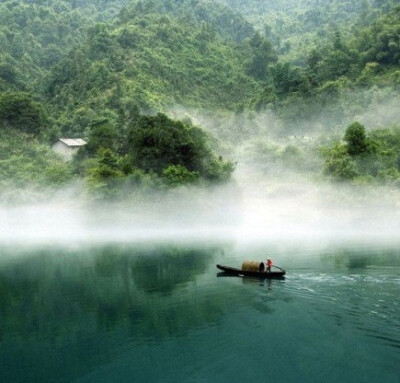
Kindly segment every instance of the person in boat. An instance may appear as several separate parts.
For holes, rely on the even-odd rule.
[[[267,272],[271,272],[271,269],[272,263],[271,259],[267,259]]]

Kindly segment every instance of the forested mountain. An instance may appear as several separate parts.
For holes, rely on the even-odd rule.
[[[400,4],[399,0],[359,0],[355,1],[341,0],[283,0],[279,1],[267,0],[216,0],[239,12],[260,31],[264,32],[273,42],[279,53],[297,61],[302,62],[304,51],[308,51],[313,45],[331,39],[334,32],[340,30],[346,37],[356,28],[368,25],[378,17],[388,12],[395,6]]]
[[[250,42],[238,46],[230,42],[223,42],[207,23],[199,27],[169,17],[156,14],[146,14],[132,17],[126,22],[110,27],[104,24],[100,24],[90,29],[84,43],[72,50],[64,60],[52,70],[47,89],[48,94],[60,108],[69,105],[68,98],[73,96],[75,104],[105,106],[114,109],[127,98],[134,100],[140,108],[157,110],[165,106],[177,104],[192,106],[231,108],[241,104],[251,95],[258,86],[251,74],[250,66],[254,48]],[[270,63],[276,59],[270,49]]]
[[[101,20],[110,20],[118,14],[120,9],[126,2],[125,0],[105,1],[89,0],[85,1],[75,0],[40,0],[22,1],[9,0],[0,2],[0,90],[25,89],[36,91],[48,69],[54,65],[76,44],[82,41],[86,35],[87,27]]]
[[[73,177],[84,177],[97,190],[108,190],[129,180],[132,184],[171,185],[227,180],[233,170],[233,164],[217,156],[210,148],[211,139],[189,121],[176,122],[162,114],[177,106],[193,110],[232,113],[238,117],[234,124],[245,124],[247,131],[256,130],[251,120],[240,120],[238,116],[266,111],[277,119],[281,136],[316,131],[327,134],[344,128],[356,115],[366,113],[378,101],[400,99],[400,8],[395,0],[366,0],[357,2],[317,0],[248,1],[220,0],[124,0],[106,1],[84,0],[5,0],[0,5],[0,130],[3,146],[8,152],[0,161],[0,173],[5,180],[12,173],[18,174],[14,181],[23,184],[24,174],[43,165],[52,172],[37,172],[37,178],[25,177],[29,182],[58,184]],[[50,151],[49,144],[61,136],[86,138],[88,144],[70,164],[63,164]],[[355,159],[341,145],[325,150],[329,162],[340,152],[348,161]],[[383,159],[376,145],[368,153],[382,163]],[[396,157],[393,153],[389,173],[396,178]],[[16,146],[15,137],[25,142],[31,139],[32,152],[28,145]],[[361,169],[350,173],[353,178],[365,173]],[[138,157],[127,142],[145,155]],[[156,153],[164,153],[161,161],[156,160]],[[334,165],[324,167],[340,173]],[[377,143],[385,134],[374,136]],[[387,174],[384,166],[378,174]],[[378,170],[368,176],[377,177]]]
[[[308,51],[304,52],[305,66],[299,66],[294,63],[282,60],[268,70],[270,76],[260,97],[256,98],[254,105],[258,110],[271,105],[279,115],[286,119],[296,120],[298,127],[299,117],[308,120],[318,114],[331,117],[324,124],[333,126],[342,120],[346,113],[353,110],[367,110],[377,97],[388,100],[397,98],[399,90],[399,57],[400,7],[395,8],[367,26],[355,28],[349,36],[344,37],[340,31],[335,32],[331,40],[314,46]]]
[[[128,20],[135,15],[142,15],[151,14],[168,15],[180,19],[193,26],[198,27],[207,24],[225,39],[235,41],[240,43],[244,38],[253,36],[254,32],[254,28],[249,22],[245,20],[241,14],[222,4],[211,0],[142,0],[137,2],[133,1],[122,14],[121,18],[123,22]]]

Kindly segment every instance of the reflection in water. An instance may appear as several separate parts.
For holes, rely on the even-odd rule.
[[[216,249],[201,250],[183,249],[166,247],[161,249],[141,251],[136,249],[106,247],[108,248],[94,249],[84,254],[47,251],[16,260],[0,268],[0,295],[2,320],[0,324],[3,337],[10,329],[19,334],[31,333],[33,323],[43,320],[38,326],[44,329],[49,318],[58,319],[53,323],[59,326],[71,326],[75,319],[80,322],[83,313],[94,314],[98,320],[97,326],[111,328],[127,319],[132,319],[136,322],[145,317],[150,333],[161,332],[157,330],[157,322],[151,320],[159,317],[156,313],[152,314],[152,310],[159,310],[159,306],[153,304],[154,299],[174,300],[169,297],[178,287],[182,290],[178,294],[184,295],[184,285],[191,282],[204,272]],[[202,302],[185,302],[185,304],[194,305]],[[208,310],[206,305],[200,310]],[[65,305],[66,300],[72,304]]]
[[[282,287],[285,282],[285,278],[275,278],[275,279],[251,277],[247,276],[239,276],[223,272],[217,272],[217,278],[232,278],[241,281],[242,285],[252,289],[248,291],[252,293],[259,292],[250,297],[246,302],[246,305],[259,312],[266,314],[271,314],[276,311],[271,307],[271,303],[274,302],[279,301],[287,303],[291,301],[291,298],[285,297],[285,295],[273,296],[271,293],[276,286],[278,290],[282,290]]]
[[[48,378],[41,376],[40,381],[55,381],[63,364],[68,362],[73,368],[70,372],[84,370],[96,362],[93,351],[96,344],[102,344],[108,349],[114,349],[123,338],[138,343],[153,340],[158,342],[167,337],[184,335],[189,329],[218,321],[224,306],[222,299],[216,295],[211,303],[203,295],[193,300],[187,285],[193,283],[204,273],[208,264],[218,249],[186,249],[166,246],[162,248],[146,249],[111,247],[72,252],[57,250],[38,251],[25,257],[21,255],[13,259],[4,254],[0,272],[0,364],[4,366],[8,359],[17,356],[21,351],[35,359],[41,354],[49,352],[61,358],[57,361],[51,358],[36,364],[34,370],[48,369]],[[7,370],[0,372],[0,381],[6,381]],[[113,336],[104,334],[112,332]]]
[[[184,250],[177,248],[166,248],[163,252],[150,257],[145,255],[140,256],[131,268],[131,272],[136,286],[148,293],[154,293],[171,294],[177,287],[194,280],[196,276],[205,272],[210,256],[214,253],[206,252],[203,250]]]
[[[332,264],[339,268],[345,266],[351,269],[357,269],[369,267],[400,267],[400,249],[380,249],[369,248],[367,249],[359,249],[355,250],[343,249],[334,249],[333,253],[320,255],[323,263]]]
[[[230,380],[263,379],[259,366],[267,360],[275,367],[269,373],[272,381],[297,382],[300,376],[307,382],[317,377],[329,381],[367,381],[391,381],[398,376],[395,367],[400,363],[400,308],[398,300],[400,281],[395,255],[384,251],[368,256],[365,252],[333,251],[328,256],[319,254],[312,260],[298,260],[290,253],[284,262],[288,272],[285,280],[247,278],[216,273],[216,260],[229,264],[239,264],[244,255],[232,248],[224,252],[222,247],[144,246],[105,246],[100,248],[68,250],[40,250],[23,253],[3,249],[0,264],[0,367],[0,382],[68,382],[77,380],[88,382],[206,381],[227,382],[226,371],[231,371]],[[366,258],[361,267],[354,267],[354,259]],[[349,375],[343,379],[343,370]],[[329,378],[324,375],[329,368]]]
[[[284,282],[285,281],[285,277],[266,278],[261,278],[249,276],[245,276],[232,274],[222,271],[217,273],[217,277],[220,278],[239,278],[245,286],[246,284],[251,285],[257,285],[261,287],[266,287],[269,289],[267,290],[272,290],[272,287],[274,283]]]

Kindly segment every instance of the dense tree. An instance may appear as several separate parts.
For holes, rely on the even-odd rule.
[[[366,153],[368,149],[365,127],[361,123],[355,122],[348,126],[345,132],[344,140],[347,144],[347,151],[349,155],[354,156]]]
[[[323,153],[326,158],[324,168],[325,173],[339,180],[356,180],[365,182],[370,180],[374,181],[395,183],[399,184],[400,179],[399,164],[400,142],[400,131],[398,127],[390,129],[381,129],[373,131],[369,134],[366,133],[365,128],[362,124],[355,122],[348,126],[343,137],[345,144],[337,143],[331,147],[327,148],[323,148]]]
[[[86,29],[98,21],[109,20],[116,17],[119,10],[126,4],[128,0],[112,0],[107,2],[92,0],[74,2],[69,0],[45,1],[23,1],[5,0],[0,3],[0,64],[3,68],[1,77],[6,76],[8,81],[12,81],[18,89],[28,88],[31,92],[41,90],[41,83],[46,75],[48,70],[60,61],[70,49],[74,45],[85,40],[86,34]],[[4,67],[5,63],[13,65],[13,71]]]
[[[232,163],[217,157],[208,145],[209,138],[201,129],[187,122],[175,121],[162,114],[150,116],[135,113],[135,119],[129,119],[127,123],[127,129],[115,129],[106,121],[101,121],[92,127],[89,133],[88,144],[79,151],[72,163],[76,174],[80,174],[86,177],[90,188],[97,196],[111,198],[121,196],[123,192],[129,193],[139,190],[157,189],[167,187],[174,187],[191,184],[204,184],[229,181],[234,168]]]
[[[266,80],[267,75],[268,71],[268,67],[272,64],[277,60],[276,54],[272,47],[271,43],[267,40],[261,37],[257,32],[251,39],[249,43],[252,50],[252,58],[247,67],[247,72],[252,76],[260,80]]]
[[[118,109],[123,99],[135,99],[136,104],[143,110],[156,111],[176,103],[198,107],[235,109],[253,94],[259,85],[246,72],[246,63],[253,61],[253,49],[246,43],[237,45],[230,41],[224,41],[220,35],[211,36],[209,23],[191,25],[187,21],[145,12],[145,15],[135,14],[126,23],[113,26],[99,25],[90,29],[88,38],[85,43],[73,50],[67,57],[54,67],[47,83],[47,93],[57,109],[65,110],[65,106],[70,104],[69,100],[72,96],[75,101],[91,107],[96,106],[97,111],[101,113],[105,104],[112,108]],[[265,73],[268,64],[272,60],[266,55],[260,64]],[[118,103],[114,98],[118,92]],[[262,48],[254,46],[255,51]],[[266,40],[262,39],[263,44],[267,44]],[[267,53],[272,54],[269,47]]]
[[[9,198],[16,198],[20,195],[24,198],[28,197],[23,190],[31,188],[34,189],[40,187],[41,189],[48,188],[59,187],[71,181],[72,173],[68,164],[67,164],[53,152],[49,146],[30,134],[25,133],[20,130],[0,129],[0,194],[11,190],[12,192]]]
[[[198,128],[179,121],[173,121],[161,113],[156,116],[141,116],[130,129],[128,141],[129,147],[129,153],[133,160],[133,165],[147,171],[153,171],[170,179],[175,179],[180,177],[183,179],[197,178],[196,173],[211,180],[223,180],[225,176],[228,180],[232,171],[232,165],[225,166],[225,162],[217,159],[208,147],[206,137],[203,131]],[[183,169],[187,169],[188,173]]]
[[[279,52],[296,61],[301,60],[310,45],[330,42],[332,35],[332,30],[336,29],[343,32],[341,41],[346,40],[345,36],[356,26],[368,26],[381,15],[386,13],[399,4],[399,0],[384,0],[380,1],[370,0],[350,2],[346,0],[282,0],[278,1],[264,0],[217,0],[222,3],[241,13],[259,30],[264,30],[265,35],[269,37],[274,44],[274,48]],[[290,43],[290,49],[286,52],[284,48],[286,43]]]
[[[358,174],[355,162],[354,162],[344,146],[339,144],[337,144],[327,152],[327,159],[325,163],[324,168],[325,173],[332,176],[336,179],[341,180],[350,180],[355,178]]]
[[[118,150],[118,145],[119,137],[121,133],[117,130],[115,126],[111,125],[107,120],[103,120],[98,122],[92,123],[88,136],[88,140],[87,145],[81,149],[86,152],[90,155],[94,155],[98,150],[102,148],[106,148],[112,150]]]
[[[250,37],[254,34],[254,29],[250,23],[239,13],[215,1],[183,0],[178,1],[172,0],[154,0],[152,1],[133,1],[128,7],[129,16],[133,19],[136,15],[157,14],[170,15],[184,20],[197,29],[202,26],[207,26],[208,30],[207,33],[209,36],[210,28],[215,30],[224,40],[232,40],[239,43],[245,38]],[[124,15],[125,19],[128,16]]]
[[[165,180],[166,184],[173,187],[175,186],[179,186],[187,184],[192,184],[199,180],[200,176],[199,172],[195,171],[190,171],[185,167],[181,165],[171,165],[162,171],[162,175]]]
[[[46,117],[40,104],[34,101],[30,95],[24,93],[20,93],[4,93],[0,94],[0,122],[3,128],[14,128],[23,131],[27,133],[38,134],[43,126],[46,122]]]
[[[291,93],[306,90],[307,85],[305,80],[301,72],[298,68],[294,68],[288,63],[279,63],[272,67],[271,68],[271,72],[272,82],[274,86],[275,93],[280,96],[287,96]]]
[[[144,1],[46,0],[24,1],[6,0],[0,3],[0,131],[28,136],[36,135],[33,152],[45,142],[42,138],[84,137],[89,143],[66,168],[73,167],[77,175],[86,176],[92,186],[109,191],[122,183],[136,185],[144,184],[177,186],[181,184],[223,181],[230,178],[234,165],[217,157],[209,147],[209,138],[200,128],[155,113],[169,110],[177,105],[192,108],[200,115],[206,110],[222,112],[235,111],[235,123],[224,129],[225,136],[231,138],[233,129],[241,130],[240,137],[257,133],[261,123],[251,112],[251,123],[245,119],[248,107],[273,112],[279,136],[298,136],[314,128],[325,135],[343,128],[349,120],[378,101],[396,98],[400,93],[400,8],[395,8],[396,0],[366,0],[359,2],[316,0],[249,1],[227,0],[154,0]],[[325,172],[338,179],[370,179],[391,182],[398,179],[400,154],[395,128],[368,132],[356,122],[348,127],[342,140],[333,147],[325,148]],[[43,150],[47,167],[59,169],[59,159]],[[302,158],[295,149],[279,153],[278,158]],[[11,136],[4,136],[7,144],[13,145]],[[19,158],[13,155],[11,163]]]

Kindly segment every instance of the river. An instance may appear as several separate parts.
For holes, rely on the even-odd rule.
[[[296,246],[241,245],[229,241],[221,243],[164,243],[116,244],[93,246],[33,247],[29,248],[6,246],[1,249],[0,274],[0,382],[18,382],[240,382],[252,380],[278,382],[400,382],[400,251],[386,246],[367,247],[345,246],[326,247]],[[227,277],[217,273],[216,262],[238,267],[244,259],[263,259],[268,255],[278,264],[287,270],[287,279],[264,281],[252,278]]]

